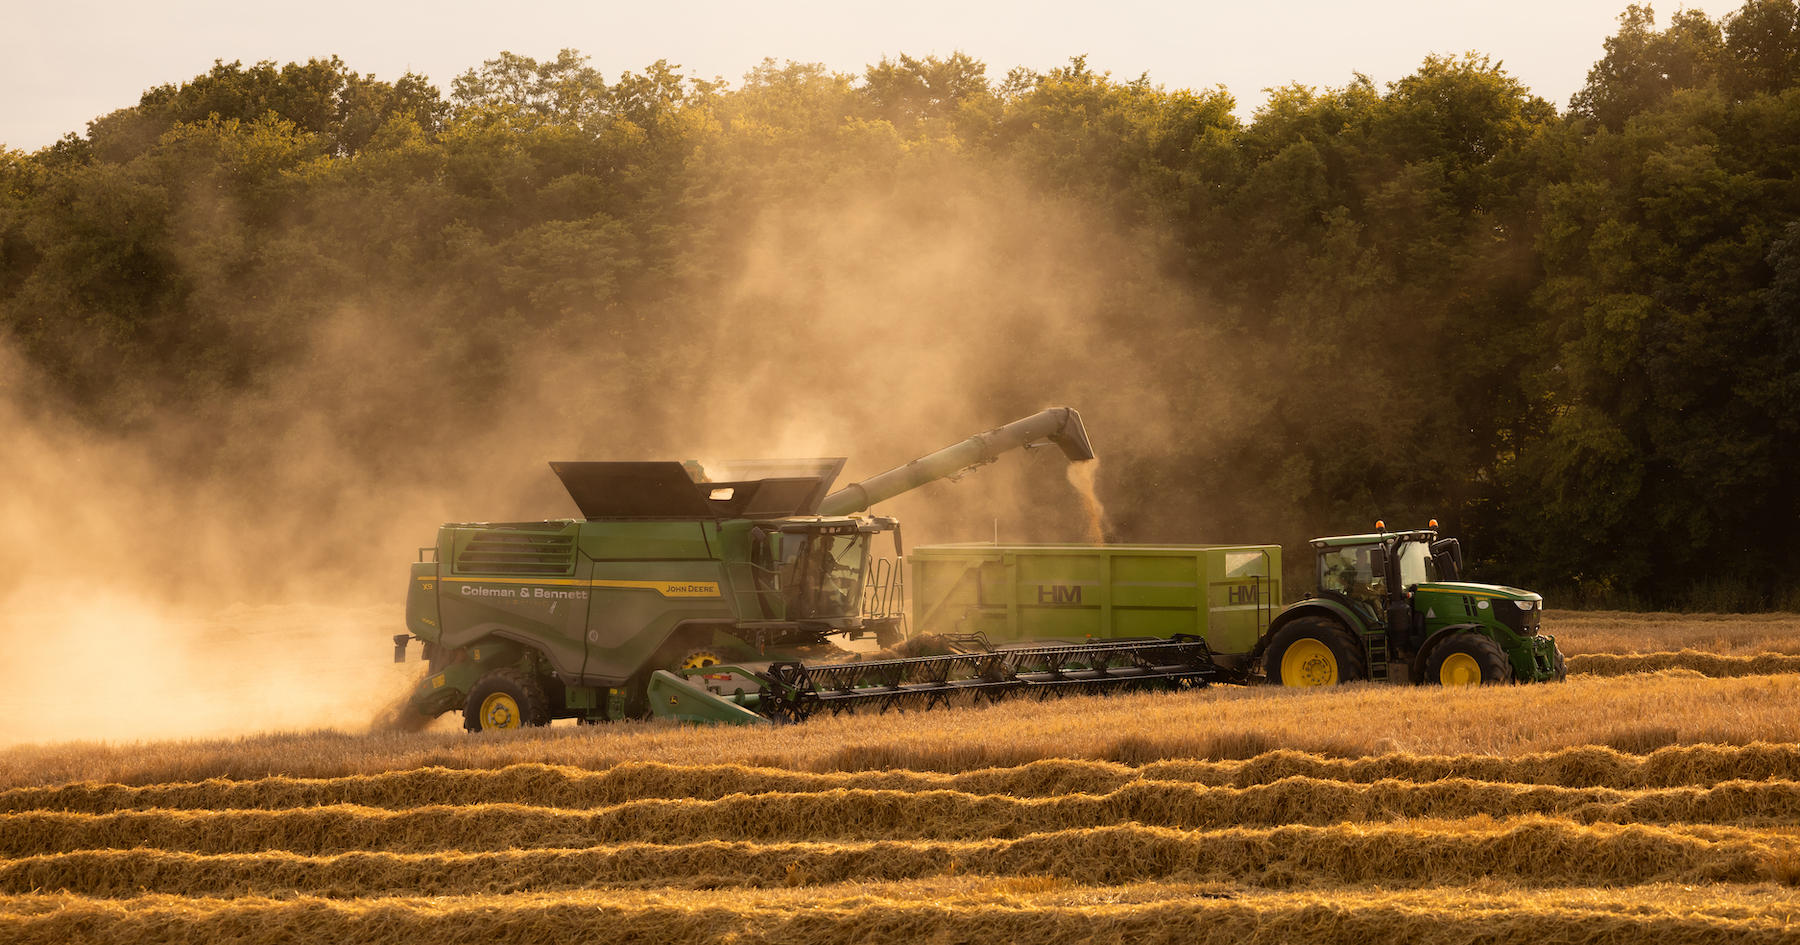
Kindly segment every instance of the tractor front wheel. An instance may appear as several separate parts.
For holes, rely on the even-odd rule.
[[[1478,632],[1466,631],[1452,634],[1441,641],[1432,649],[1426,665],[1426,682],[1444,685],[1490,685],[1510,683],[1514,678],[1512,664],[1502,648],[1492,639]]]
[[[1366,660],[1361,646],[1352,634],[1338,623],[1321,617],[1301,617],[1287,624],[1275,633],[1264,655],[1264,670],[1269,684],[1289,686],[1326,686],[1366,678]]]
[[[483,676],[471,690],[464,709],[464,726],[470,733],[493,729],[510,729],[546,725],[550,720],[550,703],[539,683],[521,671],[511,668],[496,670]]]

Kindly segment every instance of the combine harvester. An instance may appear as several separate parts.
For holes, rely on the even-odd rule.
[[[1423,530],[1320,540],[1321,593],[1280,612],[1280,546],[943,545],[920,548],[910,557],[919,633],[905,638],[900,523],[864,513],[875,504],[941,478],[955,479],[1013,449],[1057,445],[1072,462],[1095,458],[1077,411],[1054,407],[833,492],[843,458],[731,461],[704,470],[694,462],[568,462],[551,464],[585,518],[497,524],[447,524],[414,566],[407,606],[408,633],[394,636],[396,662],[420,639],[430,671],[412,692],[412,707],[429,718],[460,708],[469,731],[542,725],[560,717],[596,722],[657,716],[697,722],[801,721],[821,711],[942,706],[963,693],[996,701],[1010,695],[1195,687],[1215,678],[1250,680],[1261,665],[1272,683],[1316,685],[1366,678],[1468,682],[1559,678],[1562,663],[1552,640],[1536,635],[1536,594],[1484,585],[1434,583],[1461,564],[1457,546]],[[830,645],[832,636],[929,653],[880,659],[854,658]],[[871,543],[891,531],[895,559],[875,559]]]

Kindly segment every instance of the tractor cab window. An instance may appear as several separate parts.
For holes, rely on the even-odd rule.
[[[860,613],[861,591],[867,554],[867,536],[858,533],[854,526],[803,532],[783,532],[780,543],[779,582],[790,619],[854,616]]]
[[[1380,615],[1385,607],[1386,589],[1385,575],[1377,575],[1370,566],[1369,555],[1371,546],[1347,546],[1321,551],[1319,558],[1319,585],[1322,590],[1338,593],[1369,609],[1372,614]]]
[[[1400,582],[1402,587],[1411,587],[1418,584],[1435,582],[1439,580],[1436,563],[1430,552],[1428,543],[1421,541],[1407,541],[1401,543],[1399,550],[1399,560]]]

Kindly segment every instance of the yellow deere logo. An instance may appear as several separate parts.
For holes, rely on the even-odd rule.
[[[656,590],[665,597],[674,598],[708,598],[721,596],[718,582],[681,582],[659,581],[609,580],[595,579],[590,584],[595,587],[639,588]]]

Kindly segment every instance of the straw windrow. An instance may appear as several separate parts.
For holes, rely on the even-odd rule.
[[[954,791],[1032,797],[1110,793],[1134,781],[1164,781],[1216,786],[1247,787],[1297,777],[1366,784],[1384,780],[1427,782],[1459,778],[1485,782],[1625,790],[1712,786],[1736,780],[1800,780],[1800,744],[1756,744],[1745,746],[1668,746],[1642,756],[1595,745],[1515,758],[1394,754],[1358,759],[1336,759],[1282,750],[1235,762],[1172,760],[1133,766],[1106,762],[1060,759],[954,774],[911,771],[803,772],[732,765],[684,766],[635,761],[597,772],[557,765],[523,764],[492,770],[425,768],[384,774],[322,779],[272,778],[136,786],[87,783],[0,791],[0,812],[51,810],[97,813],[129,809],[274,809],[339,804],[384,808],[499,803],[578,809],[656,798],[719,799],[733,794],[810,793],[838,790]]]
[[[1533,887],[1652,883],[1757,883],[1772,880],[1769,864],[1800,847],[1800,838],[1781,833],[1714,827],[1663,828],[1640,825],[1577,825],[1553,819],[1529,818],[1516,821],[1433,822],[1421,825],[1340,825],[1186,831],[1132,825],[1039,833],[1014,840],[841,843],[768,843],[709,841],[687,844],[629,844],[561,850],[415,854],[359,852],[317,857],[283,853],[205,855],[144,849],[89,851],[28,857],[0,863],[0,894],[55,890],[105,898],[161,893],[188,896],[239,896],[276,893],[344,897],[425,895],[454,896],[622,885],[707,887],[803,883],[812,884],[909,880],[961,871],[991,876],[1051,876],[1087,886],[1161,880],[1227,883],[1282,888],[1290,886],[1379,885],[1386,888],[1456,884],[1498,879]]]

